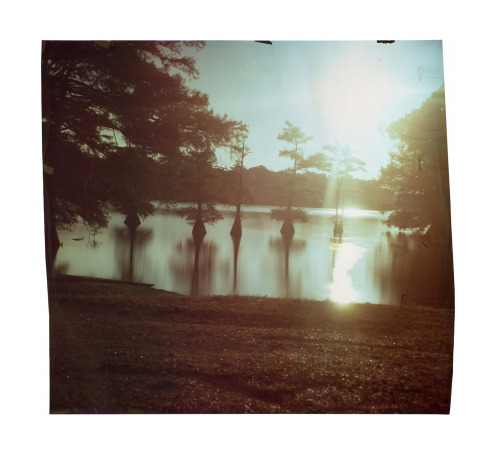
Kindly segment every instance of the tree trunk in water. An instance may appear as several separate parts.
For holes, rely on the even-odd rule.
[[[291,219],[291,206],[289,203],[287,210],[287,217],[284,221],[280,231],[282,235],[285,239],[290,240],[293,238],[295,231],[292,220]]]
[[[203,220],[201,218],[197,218],[197,219],[193,227],[192,234],[195,241],[202,241],[204,237],[206,234],[206,228],[205,228]]]
[[[241,239],[242,233],[241,218],[241,214],[240,207],[238,204],[235,220],[232,227],[230,234],[234,237],[240,237]]]
[[[334,237],[339,235],[339,228],[338,215],[336,214],[334,227],[333,231]]]
[[[193,227],[192,232],[193,237],[195,244],[199,243],[200,245],[203,240],[206,234],[206,230],[203,219],[202,214],[202,205],[199,201],[198,204],[198,209],[197,218]]]
[[[285,239],[289,239],[293,238],[295,231],[293,224],[290,218],[287,218],[283,223],[283,224],[280,231],[282,235]]]

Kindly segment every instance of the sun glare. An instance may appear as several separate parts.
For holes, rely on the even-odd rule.
[[[345,135],[345,139],[358,135],[369,127],[376,126],[382,116],[383,112],[395,97],[394,83],[391,76],[378,59],[368,58],[361,52],[343,55],[340,61],[332,62],[330,67],[324,71],[325,75],[321,79],[316,92],[316,101],[321,112],[326,125],[330,124],[331,127]]]
[[[347,207],[341,210],[341,215],[345,218],[375,217],[379,215],[379,211],[369,210],[364,210],[356,208],[351,207]],[[336,210],[331,208],[324,208],[318,212],[314,212],[314,214],[325,216],[329,216],[333,217],[336,213]]]

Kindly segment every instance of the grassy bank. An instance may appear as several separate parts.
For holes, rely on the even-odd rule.
[[[363,304],[339,305],[324,301],[292,300],[234,296],[190,297],[158,291],[145,286],[81,279],[56,278],[49,281],[51,377],[51,413],[448,413],[451,391],[454,311],[448,310]]]

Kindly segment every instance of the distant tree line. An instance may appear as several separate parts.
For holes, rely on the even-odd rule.
[[[283,204],[283,190],[287,185],[290,174],[286,171],[271,171],[263,165],[250,168],[243,168],[242,173],[243,190],[242,197],[243,204],[251,204],[267,206],[279,206]],[[296,176],[295,205],[302,208],[329,208],[334,209],[336,205],[335,188],[335,177],[321,173],[308,171]],[[387,193],[383,192],[378,180],[374,179],[366,180],[348,176],[345,185],[345,202],[346,206],[370,210],[380,210],[387,202]],[[227,170],[219,169],[214,171],[214,184],[220,188],[218,202],[232,205],[231,199],[224,196],[225,192],[232,196],[231,190],[237,186],[238,170]],[[188,198],[178,197],[179,202],[188,201]],[[332,189],[332,196],[328,196],[328,188]]]

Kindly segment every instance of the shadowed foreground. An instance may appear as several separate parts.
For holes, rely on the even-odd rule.
[[[390,306],[364,304],[343,306],[328,302],[235,296],[189,297],[157,291],[144,286],[68,277],[49,279],[51,378],[51,413],[449,413],[451,392],[454,311],[414,307],[401,308]]]

